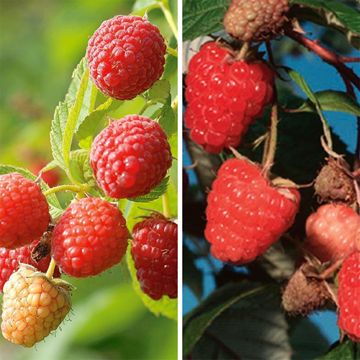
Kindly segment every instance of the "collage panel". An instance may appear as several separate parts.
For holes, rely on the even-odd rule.
[[[359,35],[360,6],[358,1],[239,0],[225,1],[199,0],[183,2],[183,91],[184,95],[183,168],[183,358],[192,360],[209,359],[262,359],[267,360],[358,359],[360,355],[360,222],[359,209],[360,127],[359,98],[360,94]]]
[[[69,1],[43,0],[16,1],[0,0],[0,250],[1,331],[0,342],[0,360],[67,360],[178,359],[177,302],[178,191],[177,116],[178,103],[177,62],[177,1],[109,0],[73,0]]]

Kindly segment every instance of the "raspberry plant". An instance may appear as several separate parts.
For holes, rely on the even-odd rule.
[[[357,299],[359,294],[360,214],[359,176],[360,154],[359,56],[353,56],[360,44],[359,5],[351,1],[291,0],[287,1],[256,0],[202,0],[194,2],[185,2],[183,21],[185,47],[184,82],[186,106],[184,121],[184,141],[191,161],[186,171],[195,170],[192,187],[184,190],[184,207],[193,211],[184,213],[184,282],[200,302],[184,319],[184,355],[190,359],[216,358],[267,359],[357,359],[359,355],[360,308]],[[330,110],[357,117],[357,143],[350,152],[329,124]],[[340,337],[332,346],[311,321],[313,312],[325,309],[336,312]],[[327,90],[320,75],[315,85],[307,82],[313,63],[304,57],[309,53],[325,62],[322,67],[337,76],[337,90]],[[214,283],[213,291],[207,296],[210,277]],[[352,127],[347,121],[342,127]]]
[[[37,163],[31,170],[11,165],[0,165],[0,245],[1,285],[3,292],[2,332],[6,339],[17,344],[30,347],[45,338],[61,324],[71,309],[71,293],[77,292],[71,285],[72,279],[96,276],[120,263],[131,279],[134,289],[151,312],[177,320],[177,237],[173,237],[170,245],[165,240],[162,251],[171,253],[171,272],[167,268],[167,263],[157,265],[160,286],[167,287],[163,282],[171,279],[171,292],[164,291],[152,296],[142,290],[141,278],[137,274],[131,252],[133,227],[156,212],[176,227],[177,207],[177,32],[175,20],[168,0],[153,2],[136,1],[133,13],[119,15],[102,23],[89,40],[86,54],[75,68],[65,99],[57,105],[51,125],[50,140],[53,160],[39,168]],[[157,259],[149,257],[143,260],[149,267],[143,266],[143,272],[150,271]],[[60,177],[49,179],[45,174],[60,174],[64,175],[59,185]],[[145,246],[151,246],[151,237],[142,238]],[[163,15],[152,17],[153,12],[159,12]],[[76,318],[76,312],[69,317]]]

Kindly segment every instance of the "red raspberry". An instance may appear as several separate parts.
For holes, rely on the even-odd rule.
[[[32,244],[21,247],[16,249],[12,249],[0,248],[0,293],[3,289],[4,285],[11,275],[13,273],[18,270],[20,263],[32,265],[33,266],[40,271],[45,273],[47,270],[51,259],[49,255],[42,259],[38,263],[31,259],[31,253],[34,248],[39,242],[39,240],[35,240]],[[58,268],[57,267],[54,276],[59,278],[60,274]]]
[[[60,181],[60,175],[58,170],[56,169],[52,169],[41,174],[41,178],[49,187],[53,187],[58,185]],[[36,161],[31,167],[31,171],[37,176],[46,164],[45,162],[41,161]]]
[[[131,251],[137,271],[137,277],[144,292],[153,299],[157,300],[166,295],[172,298],[177,298],[177,224],[157,214],[135,225],[133,232],[133,238]]]
[[[283,188],[279,189],[272,187],[271,183],[262,175],[262,171],[259,166],[244,159],[230,159],[223,163],[214,182],[208,197],[208,203],[206,211],[207,221],[205,232],[206,239],[211,243],[211,253],[221,261],[242,264],[250,262],[265,252],[293,224],[300,203],[300,195],[296,189]]]
[[[36,239],[39,239],[46,230],[50,221],[49,208],[45,197],[42,193],[40,188],[35,182],[28,179],[17,173],[11,173],[4,175],[0,175],[0,246],[7,248],[15,248],[29,244]]]
[[[102,272],[120,262],[126,251],[129,235],[124,218],[116,206],[99,198],[84,198],[71,204],[64,213],[55,227],[52,238],[52,248],[53,258],[62,271],[71,276],[78,277],[84,277],[96,275]]]
[[[130,198],[147,194],[162,181],[171,165],[172,159],[169,145],[166,135],[157,122],[140,115],[128,115],[121,119],[113,122],[96,137],[91,148],[90,159],[95,176],[100,186],[105,192],[109,196],[116,199],[123,198]]]
[[[91,76],[97,87],[105,94],[111,97],[121,100],[128,100],[135,97],[151,87],[162,75],[164,68],[166,48],[165,42],[158,28],[150,23],[147,19],[136,16],[122,16],[120,15],[103,22],[90,39],[87,48],[87,59]]]
[[[305,247],[322,262],[333,261],[346,257],[355,250],[356,241],[360,241],[360,216],[353,210],[349,207],[343,204],[333,204],[322,205],[317,211],[309,216],[306,223],[306,229],[307,239],[305,243]]]
[[[233,36],[244,41],[255,41],[268,40],[278,33],[284,25],[287,20],[286,13],[288,12],[289,8],[288,0],[233,0],[224,18],[224,24],[225,30]]]
[[[190,130],[190,136],[193,141],[203,146],[207,152],[218,153],[225,147],[236,147],[252,121],[261,115],[265,106],[271,102],[273,95],[274,77],[273,73],[265,63],[260,61],[249,63],[243,60],[236,60],[232,51],[216,42],[210,42],[203,45],[198,53],[191,59],[186,80],[186,97],[188,104],[185,114],[185,124]]]
[[[339,272],[338,279],[338,300],[339,310],[338,325],[353,341],[360,342],[360,306],[359,302],[360,296],[360,252],[355,252],[344,261],[342,267]]]

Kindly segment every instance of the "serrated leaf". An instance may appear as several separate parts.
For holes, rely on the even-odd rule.
[[[169,81],[165,79],[161,79],[161,80],[156,81],[153,86],[149,89],[148,93],[148,97],[150,101],[151,100],[159,102],[165,102],[170,96],[170,85]]]
[[[151,7],[157,5],[159,1],[155,0],[136,0],[133,6],[133,10],[132,14],[135,14],[137,10],[138,11],[142,9],[146,9]]]
[[[321,106],[324,111],[337,111],[346,113],[357,116],[360,116],[360,106],[354,99],[344,92],[329,90],[314,93]],[[311,102],[307,100],[295,111],[298,112],[316,112],[316,110]]]
[[[96,183],[93,174],[90,164],[89,159],[89,151],[81,149],[82,150],[76,150],[71,152],[70,157],[70,162],[69,167],[71,172],[74,177],[79,183],[93,185],[94,187]]]
[[[159,111],[158,118],[159,116],[159,123],[160,125],[167,135],[169,137],[177,131],[177,117],[172,107],[171,106],[170,101],[163,106],[162,107]]]
[[[131,250],[129,245],[126,256],[128,267],[132,280],[133,286],[136,292],[140,297],[143,302],[148,309],[156,315],[162,315],[176,321],[177,319],[177,314],[178,308],[177,303],[177,299],[171,299],[167,296],[163,296],[160,300],[154,300],[142,292],[141,288],[136,276],[136,271],[134,263],[131,254]]]
[[[80,147],[84,149],[89,149],[91,145],[94,135],[100,127],[101,122],[106,116],[110,112],[118,108],[124,102],[113,100],[115,99],[108,98],[103,104],[99,105],[96,109],[86,116],[82,123],[78,128],[76,132],[76,136],[79,142]]]
[[[31,180],[36,181],[37,177],[29,171],[23,168],[10,165],[2,164],[0,164],[0,175],[7,174],[14,172],[16,172]],[[46,197],[50,207],[50,212],[54,211],[62,211],[62,208],[55,194],[51,194]],[[41,179],[38,179],[42,191],[45,192],[43,191],[49,190],[49,186]]]
[[[153,201],[157,199],[164,194],[167,190],[168,185],[169,181],[169,177],[165,177],[158,186],[153,189],[149,194],[139,197],[130,199],[128,200],[135,202],[145,203]]]
[[[222,20],[229,5],[232,0],[220,0],[216,1],[210,0],[200,0],[194,1],[188,0],[184,2],[183,9],[183,40],[191,40],[203,35],[207,35],[222,30],[223,28]]]
[[[330,26],[343,32],[352,43],[355,46],[359,48],[360,44],[360,20],[359,11],[356,10],[338,1],[332,0],[291,0],[291,4],[296,4],[307,7],[310,10],[315,12],[317,21],[324,25]]]
[[[360,355],[360,344],[358,344],[354,343],[349,340],[347,340],[340,344],[339,344],[331,350],[325,355],[321,357],[316,358],[316,360],[340,360],[338,359],[345,360],[358,360]]]

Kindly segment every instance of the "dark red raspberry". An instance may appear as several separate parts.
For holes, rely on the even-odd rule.
[[[156,214],[135,225],[133,232],[133,238],[131,251],[137,272],[137,277],[144,292],[153,299],[157,300],[166,295],[172,298],[177,298],[177,224],[165,218],[158,214]]]
[[[87,48],[87,59],[91,76],[96,85],[101,91],[107,95],[120,100],[128,100],[135,97],[151,87],[161,76],[163,72],[165,59],[166,47],[164,40],[158,28],[149,22],[146,18],[142,18],[137,16],[122,16],[120,15],[103,22],[90,39]]]
[[[0,176],[0,246],[7,248],[17,248],[29,244],[36,239],[39,239],[46,230],[50,221],[49,208],[45,197],[42,193],[40,187],[34,182],[17,173],[12,173]]]
[[[242,264],[250,262],[261,255],[287,231],[293,223],[299,206],[300,195],[296,189],[276,188],[263,176],[261,167],[245,159],[230,159],[223,163],[212,186],[212,189],[208,196],[208,203],[206,211],[207,221],[205,232],[206,239],[211,243],[211,253],[221,261]]]
[[[345,260],[339,272],[338,279],[338,300],[339,310],[338,325],[354,342],[360,342],[360,306],[359,302],[360,296],[360,252],[355,252]]]
[[[286,13],[288,12],[289,8],[288,0],[232,0],[231,4],[224,18],[224,24],[225,30],[233,36],[243,41],[256,41],[267,40],[277,35],[281,30],[287,20]]]
[[[51,259],[49,255],[45,257],[38,262],[35,262],[31,257],[31,253],[33,249],[39,242],[39,240],[35,240],[32,244],[21,247],[16,249],[12,249],[0,248],[0,291],[2,291],[4,285],[9,278],[14,272],[18,270],[20,263],[32,265],[40,271],[42,272],[46,272],[48,268]],[[60,275],[58,268],[56,268],[54,275],[55,277],[59,277]]]
[[[121,119],[113,122],[96,137],[91,148],[90,159],[93,170],[98,183],[108,196],[115,198],[130,198],[147,194],[162,181],[171,165],[172,159],[169,145],[166,135],[157,122],[143,116],[137,115],[129,115]]]
[[[70,276],[79,277],[84,277],[96,275],[102,272],[120,262],[126,251],[129,235],[125,220],[117,207],[102,199],[89,197],[81,199],[71,204],[64,213],[55,227],[52,238],[52,252],[54,260],[62,271]]]
[[[191,59],[186,80],[186,97],[188,104],[185,114],[185,124],[190,130],[190,136],[193,141],[203,146],[207,152],[217,153],[230,146],[236,147],[252,121],[261,115],[265,106],[271,102],[273,95],[274,77],[273,73],[265,63],[260,61],[249,63],[244,60],[236,60],[232,51],[216,42],[210,42],[203,45],[198,53]]]

